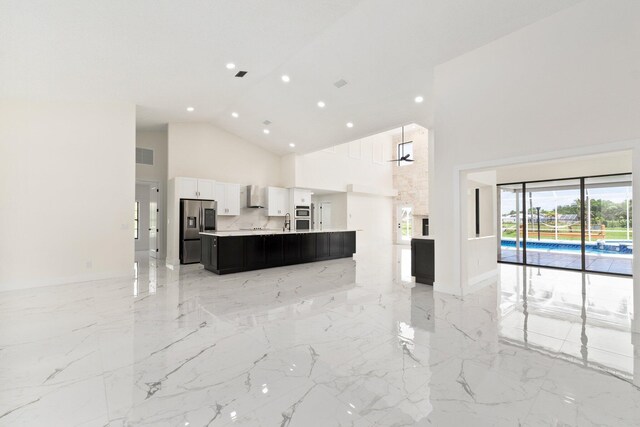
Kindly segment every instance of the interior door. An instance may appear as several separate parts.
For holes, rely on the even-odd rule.
[[[320,202],[320,213],[319,215],[320,229],[330,229],[332,225],[331,222],[331,202]]]
[[[396,215],[397,223],[396,244],[410,244],[413,234],[413,214],[412,207],[408,205],[398,205]]]
[[[149,216],[149,248],[150,256],[157,259],[159,252],[158,244],[159,236],[159,225],[158,221],[159,211],[159,204],[158,202],[159,190],[157,186],[151,186],[150,189]]]

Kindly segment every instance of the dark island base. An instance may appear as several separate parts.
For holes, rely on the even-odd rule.
[[[319,261],[342,258],[352,257],[356,250],[356,231],[342,232],[297,233],[286,234],[239,236],[219,236],[201,235],[201,262],[206,269],[217,274],[225,274]]]
[[[415,277],[416,283],[428,284],[433,286],[435,278],[435,270],[434,266],[435,262],[434,255],[434,241],[431,239],[411,239],[411,275]]]

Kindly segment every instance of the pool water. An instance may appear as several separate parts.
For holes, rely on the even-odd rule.
[[[590,243],[586,244],[585,253],[603,254],[632,254],[632,243],[623,241],[610,241],[603,243]],[[527,242],[527,249],[539,249],[551,251],[581,252],[581,243],[562,242],[528,241]],[[516,247],[515,240],[505,239],[501,240],[501,247]]]

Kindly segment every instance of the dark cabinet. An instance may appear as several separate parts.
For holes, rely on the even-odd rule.
[[[218,274],[223,274],[308,262],[346,257],[351,257],[355,251],[356,241],[356,232],[309,232],[300,233],[265,235],[235,236],[221,236],[201,235],[201,262],[205,268]]]
[[[268,235],[264,236],[265,240],[265,259],[267,266],[271,267],[275,266],[279,266],[283,265],[284,261],[283,254],[283,235]]]
[[[294,264],[300,261],[301,257],[301,234],[286,234],[282,236],[283,238],[283,258],[284,264]]]
[[[243,238],[239,236],[231,236],[228,238],[216,238],[217,242],[217,247],[214,243],[214,249],[216,249],[218,262],[218,269],[223,270],[236,270],[244,268],[244,262],[243,258],[244,250]]]
[[[249,270],[258,269],[266,267],[265,236],[260,235],[256,236],[244,236],[245,250],[244,257],[245,269]]]
[[[328,232],[329,242],[329,256],[333,258],[338,257],[343,257],[343,232]]]
[[[416,277],[416,282],[433,285],[435,278],[435,252],[434,241],[431,239],[411,239],[411,272],[412,276]]]
[[[238,236],[232,236],[221,238],[214,236],[203,236],[201,239],[201,263],[207,266],[211,269],[223,272],[235,272],[244,270],[244,247],[243,238]]]
[[[300,238],[300,261],[305,262],[312,261],[318,258],[316,253],[317,239],[317,233],[310,233],[306,234],[299,234]]]
[[[329,233],[316,233],[316,259],[325,259],[330,257],[330,248]]]
[[[352,256],[356,251],[356,231],[351,231],[342,233],[343,237],[343,256],[348,257]]]

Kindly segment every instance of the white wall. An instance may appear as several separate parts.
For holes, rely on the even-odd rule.
[[[181,176],[213,179],[218,181],[245,184],[254,184],[264,186],[281,186],[280,157],[260,147],[206,123],[173,123],[168,125],[168,179]]]
[[[372,188],[387,191],[393,188],[393,180],[391,163],[385,161],[393,158],[391,151],[391,136],[387,132],[307,154],[295,156],[293,161],[287,156],[282,165],[290,170],[283,169],[283,176],[291,180],[291,167],[295,168],[293,184],[288,181],[288,185],[304,188],[319,189],[343,192],[347,190],[347,186],[352,184],[368,186]]]
[[[153,165],[139,164],[136,163],[136,179],[138,180],[162,182],[166,182],[168,173],[168,134],[166,130],[160,131],[136,131],[136,147],[151,149],[154,153],[154,161]]]
[[[210,179],[222,182],[238,183],[244,186],[251,184],[263,186],[281,186],[282,180],[280,157],[260,147],[219,129],[207,123],[173,123],[168,125],[168,179],[179,177],[192,177]],[[218,217],[218,225],[219,229],[233,229],[258,226],[264,227],[271,223],[273,228],[279,227],[283,219],[271,219],[265,216],[265,210],[249,209],[242,208],[240,217]],[[167,265],[177,265],[179,257],[179,223],[174,219],[179,218],[179,202],[171,197],[172,191],[168,185],[167,213]],[[242,193],[241,204],[247,198]]]
[[[157,183],[160,189],[159,196],[159,207],[158,222],[160,226],[159,230],[159,249],[158,258],[162,259],[166,257],[167,234],[165,229],[167,209],[167,186],[168,164],[168,133],[166,129],[159,131],[136,131],[136,147],[152,149],[154,153],[154,160],[153,165],[136,164],[136,182],[144,181],[150,183]],[[136,243],[136,250],[143,250],[138,240]],[[148,239],[146,239],[148,247]]]
[[[471,291],[488,283],[497,276],[498,272],[496,260],[497,254],[497,208],[496,171],[485,171],[477,173],[469,173],[466,178],[467,187],[466,202],[463,206],[467,213],[467,239],[462,242],[461,253],[466,262],[462,265],[461,275],[467,283],[467,291]],[[475,188],[479,189],[480,236],[476,237],[475,232]]]
[[[499,168],[497,170],[497,183],[506,183],[553,179],[579,177],[593,175],[602,175],[622,173],[629,173],[632,169],[632,155],[631,151],[616,152],[566,159],[557,160],[546,162],[542,162]]]
[[[139,229],[138,239],[135,239],[135,251],[149,251],[149,233],[150,209],[149,205],[150,201],[150,193],[151,187],[147,184],[139,184],[137,183],[135,187],[135,200],[140,203],[139,220]]]
[[[640,2],[621,0],[614,2],[593,0],[584,2],[439,66],[435,69],[435,85],[434,179],[431,195],[432,229],[436,239],[436,290],[458,294],[465,293],[465,279],[461,272],[464,259],[462,236],[466,239],[466,218],[464,209],[465,171],[511,164],[609,151],[627,144],[622,142],[640,137],[640,39]]]
[[[368,253],[375,253],[380,250],[384,249],[388,250],[388,245],[392,244],[392,228],[387,226],[393,219],[393,197],[356,193],[351,192],[347,194],[347,228],[351,229],[362,230],[357,232],[357,255],[361,256]]]
[[[330,219],[331,223],[330,228],[337,229],[342,229],[347,228],[347,193],[340,193],[317,195],[312,195],[312,201],[315,206],[315,220],[316,228],[319,227],[320,204],[326,202],[331,203],[331,214]]]
[[[0,101],[0,290],[5,290],[128,275],[132,274],[134,245],[132,241],[135,170],[135,106],[122,104],[24,103]]]

